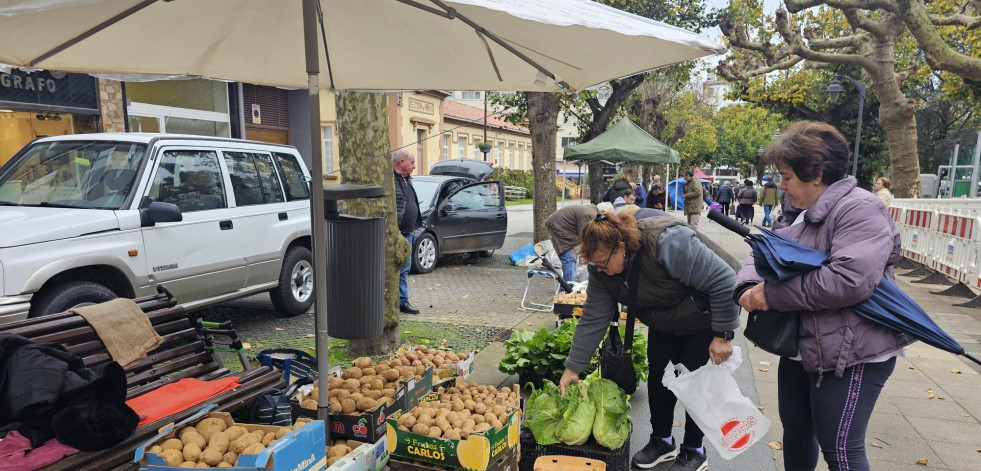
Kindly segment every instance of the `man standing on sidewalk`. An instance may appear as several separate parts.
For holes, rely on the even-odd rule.
[[[399,308],[401,312],[409,314],[419,314],[419,310],[411,305],[408,300],[408,293],[407,280],[412,261],[413,232],[421,225],[421,212],[419,207],[418,200],[411,181],[411,174],[415,167],[415,157],[403,148],[394,152],[392,160],[393,164],[398,226],[403,237],[408,241],[410,248],[410,256],[400,270],[399,283]]]
[[[758,204],[763,206],[764,212],[763,227],[772,227],[771,212],[773,208],[778,202],[778,189],[776,184],[772,182],[772,177],[768,176],[763,177],[764,183],[762,191],[759,197]]]
[[[703,208],[703,190],[700,180],[693,178],[694,174],[693,170],[685,170],[684,177],[686,182],[684,186],[684,214],[686,215],[688,224],[693,228],[697,229],[698,224],[701,212]]]

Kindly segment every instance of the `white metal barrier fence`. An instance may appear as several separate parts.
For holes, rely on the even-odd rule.
[[[977,288],[981,286],[981,198],[962,199],[895,199],[888,211],[900,232],[902,240],[902,252],[904,256],[961,282]]]

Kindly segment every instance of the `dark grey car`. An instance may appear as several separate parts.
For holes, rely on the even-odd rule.
[[[419,176],[412,179],[419,200],[423,223],[415,233],[412,256],[412,272],[417,273],[427,273],[433,270],[441,256],[450,254],[477,253],[486,257],[503,246],[507,228],[507,213],[502,183],[498,181],[476,181],[472,178],[448,176]]]

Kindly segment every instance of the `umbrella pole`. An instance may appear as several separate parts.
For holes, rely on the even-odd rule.
[[[317,0],[303,0],[303,24],[306,70],[308,76],[311,140],[312,181],[311,210],[312,239],[311,244],[313,249],[315,312],[316,353],[318,366],[318,378],[323,379],[327,378],[329,371],[327,318],[326,313],[326,262],[322,144],[320,137],[319,64],[319,56],[317,22]],[[328,420],[328,392],[325,386],[319,389],[320,393],[318,400],[318,419]]]
[[[972,355],[967,353],[962,354],[965,358],[969,359],[975,363],[979,365],[981,365],[981,360],[980,360]]]

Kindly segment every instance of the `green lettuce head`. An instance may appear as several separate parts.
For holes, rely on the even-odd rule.
[[[567,445],[576,446],[581,445],[587,441],[592,431],[592,426],[596,412],[596,407],[588,397],[580,397],[580,395],[585,396],[590,387],[584,382],[580,381],[577,388],[567,388],[567,394],[561,398],[559,405],[562,412],[562,419],[557,428],[557,438]]]
[[[617,450],[622,446],[629,436],[631,427],[630,406],[626,394],[612,381],[605,379],[599,379],[590,384],[588,391],[589,401],[596,406],[595,418],[592,424],[592,433],[598,443],[603,446],[612,450]]]
[[[533,391],[525,406],[525,412],[529,419],[525,424],[531,431],[537,443],[541,445],[548,445],[560,443],[556,433],[558,426],[562,419],[562,412],[559,406],[561,395],[557,386],[549,380],[544,380],[542,388],[537,390],[532,386]]]

